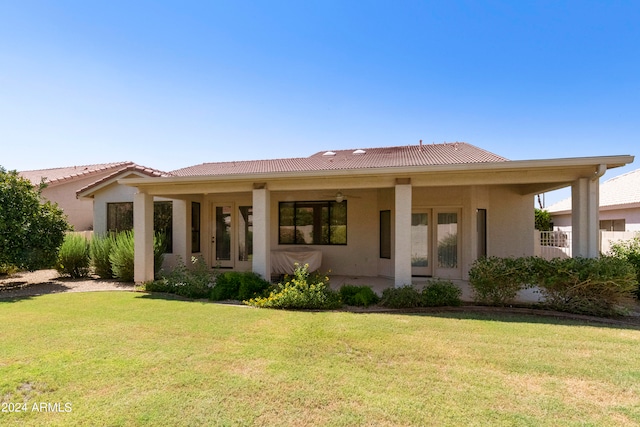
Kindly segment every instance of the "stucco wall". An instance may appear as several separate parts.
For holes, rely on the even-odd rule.
[[[613,209],[601,210],[599,213],[599,220],[610,220],[625,219],[625,231],[640,231],[640,207],[633,207],[635,208],[623,209]],[[572,220],[571,213],[559,215],[557,214],[552,214],[552,220],[555,228],[567,231],[571,230]]]
[[[494,187],[489,190],[490,206],[487,213],[488,231],[487,229],[488,251],[488,256],[509,257],[532,256],[534,251],[534,199],[529,195],[523,196],[514,191],[504,187]]]
[[[91,230],[93,227],[93,205],[91,200],[87,199],[76,199],[76,191],[102,178],[108,174],[104,173],[91,174],[87,177],[74,179],[67,182],[56,184],[52,184],[45,188],[42,193],[43,197],[52,202],[57,202],[67,216],[69,223],[73,226],[75,231],[80,231]],[[107,173],[112,173],[112,170]]]
[[[94,234],[105,234],[107,231],[107,203],[133,202],[135,193],[138,192],[136,188],[113,183],[97,192],[94,197]]]

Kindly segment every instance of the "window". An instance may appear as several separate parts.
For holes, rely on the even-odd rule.
[[[133,229],[133,202],[123,202],[121,203],[107,203],[107,232],[113,232],[127,231]]]
[[[119,203],[107,203],[107,232],[117,232],[133,230],[133,202],[121,202]],[[172,253],[172,202],[168,201],[154,202],[154,231],[164,233],[166,238],[166,253]]]
[[[391,259],[391,210],[384,210],[380,212],[380,258],[387,259]]]
[[[154,232],[164,234],[165,238],[165,253],[173,253],[172,230],[172,201],[162,201],[160,202],[154,202]]]
[[[601,220],[600,223],[599,229],[605,231],[626,231],[626,219],[618,219],[616,220]]]
[[[457,213],[438,213],[437,218],[437,242],[438,264],[439,268],[458,268],[458,217]]]
[[[316,202],[280,202],[279,207],[279,244],[347,245],[347,202],[343,201],[339,203],[334,201],[320,201]]]
[[[478,238],[477,254],[478,258],[486,257],[487,253],[487,213],[486,209],[477,209],[477,240]]]
[[[201,226],[200,215],[200,203],[196,202],[192,202],[191,219],[191,226],[192,234],[191,232],[192,246],[192,253],[198,253],[201,251],[200,244],[200,230]]]
[[[238,247],[238,261],[251,261],[253,252],[253,212],[251,206],[240,206],[239,208]]]

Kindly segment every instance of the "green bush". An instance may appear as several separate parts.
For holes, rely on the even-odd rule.
[[[113,273],[110,259],[110,255],[115,243],[115,237],[111,234],[107,234],[105,235],[94,235],[90,243],[90,251],[91,261],[96,275],[103,279],[109,279],[113,278]]]
[[[73,234],[67,234],[64,239],[62,244],[58,252],[58,256],[56,264],[56,270],[63,276],[74,278],[88,277],[90,270],[89,244],[84,236]]]
[[[133,231],[124,231],[118,233],[115,237],[109,257],[114,278],[122,281],[129,282],[134,281],[134,235]],[[163,262],[166,239],[163,234],[157,233],[154,236],[153,248],[154,254],[154,272],[157,277],[159,273]]]
[[[32,271],[44,268],[53,268],[57,261],[58,251],[64,240],[66,231],[71,229],[62,210],[57,205],[42,199],[41,194],[46,184],[34,185],[27,179],[19,175],[17,171],[7,171],[0,165],[0,267],[7,271],[14,268]]]
[[[362,306],[367,307],[376,304],[380,301],[380,297],[368,286],[343,285],[339,291],[342,301],[344,304],[352,306]]]
[[[444,306],[460,306],[462,303],[461,299],[462,290],[450,281],[444,280],[436,280],[438,279],[429,281],[422,291],[422,305],[427,307]]]
[[[272,285],[269,282],[261,278],[258,274],[251,272],[225,272],[220,274],[216,277],[215,284],[211,292],[210,299],[217,301],[230,299],[244,301],[253,298],[262,293]]]
[[[529,275],[531,258],[509,258],[487,257],[478,259],[474,262],[469,272],[469,282],[471,287],[474,291],[474,298],[476,302],[483,304],[502,306],[506,305],[512,302],[520,290],[529,286],[531,279]]]
[[[413,308],[422,306],[422,294],[412,285],[407,285],[397,288],[388,288],[384,290],[380,301],[380,305],[391,308]]]
[[[537,284],[541,293],[544,297],[544,305],[557,310],[583,314],[607,316],[625,314],[625,307],[631,300],[638,287],[636,272],[631,264],[624,259],[608,256],[603,256],[599,258],[571,258],[563,259],[557,258],[550,261],[539,260],[532,269],[532,278]]]
[[[626,260],[629,263],[635,268],[637,282],[640,282],[640,236],[637,236],[632,239],[615,243],[611,246],[610,253],[612,256]],[[635,293],[637,299],[640,299],[640,286]]]
[[[129,282],[134,282],[134,237],[132,231],[124,231],[119,233],[115,237],[115,243],[109,257],[111,264],[114,277],[122,281]]]
[[[340,307],[342,305],[339,294],[331,290],[328,285],[328,277],[315,276],[309,277],[308,269],[308,265],[301,266],[296,264],[294,276],[285,282],[276,285],[267,297],[258,297],[244,301],[246,304],[257,307],[266,308],[299,309],[328,309]]]
[[[170,272],[164,275],[159,279],[149,283],[145,284],[145,290],[152,292],[164,292],[179,295],[190,298],[208,298],[214,285],[214,275],[201,257],[191,257],[192,264],[190,269],[184,263],[180,262],[177,267]]]

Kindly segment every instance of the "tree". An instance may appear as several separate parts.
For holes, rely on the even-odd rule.
[[[551,216],[548,211],[536,208],[535,211],[535,229],[542,231],[552,231]]]
[[[14,266],[20,269],[34,270],[51,267],[55,264],[58,250],[62,243],[66,232],[70,227],[62,210],[55,204],[41,199],[41,192],[45,185],[34,186],[30,181],[18,175],[16,171],[7,171],[0,165],[0,268]]]

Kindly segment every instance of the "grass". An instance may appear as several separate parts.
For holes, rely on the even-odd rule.
[[[496,318],[461,314],[433,316],[274,311],[161,298],[138,293],[98,292],[49,295],[15,300],[0,300],[0,395],[2,402],[27,402],[27,413],[0,413],[0,425],[107,425],[114,426],[147,425],[528,425],[536,426],[579,425],[640,425],[640,330],[520,316]],[[42,403],[71,403],[72,412],[35,412],[31,405]]]

